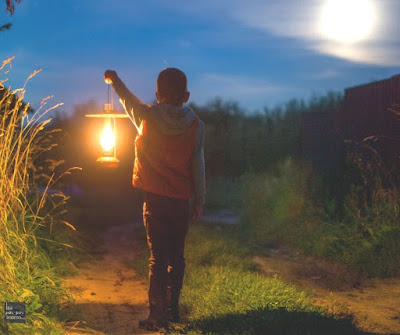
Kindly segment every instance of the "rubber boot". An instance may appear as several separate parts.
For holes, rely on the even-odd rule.
[[[139,322],[139,328],[156,331],[167,326],[167,315],[166,296],[166,292],[165,285],[163,289],[162,286],[156,288],[160,288],[161,290],[157,290],[149,289],[149,305],[150,309],[149,316],[145,319],[141,319]],[[154,282],[152,285],[149,287],[154,288]]]
[[[152,331],[157,331],[163,328],[167,327],[167,320],[166,309],[163,303],[151,301],[150,304],[150,312],[148,317],[139,321],[139,328]]]
[[[181,289],[179,287],[169,286],[167,288],[167,318],[168,322],[173,322],[178,323],[180,322],[179,305],[179,301],[180,293]]]

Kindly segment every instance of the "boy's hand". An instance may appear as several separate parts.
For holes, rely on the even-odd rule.
[[[195,224],[200,218],[201,217],[203,212],[203,208],[202,205],[194,205],[192,210],[192,214],[191,219],[189,223],[191,224]]]
[[[113,83],[118,76],[116,72],[112,70],[106,70],[104,74],[104,79],[107,84],[109,84]]]

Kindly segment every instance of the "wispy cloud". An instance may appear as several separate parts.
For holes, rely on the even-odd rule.
[[[373,31],[367,40],[352,44],[338,43],[323,36],[321,29],[321,9],[328,0],[269,0],[254,0],[245,2],[236,0],[222,0],[217,2],[208,0],[204,0],[195,4],[182,0],[178,0],[171,3],[193,14],[207,13],[212,16],[220,17],[224,13],[224,20],[234,20],[242,25],[256,29],[270,35],[295,39],[301,42],[303,47],[318,53],[332,56],[348,60],[352,62],[386,66],[400,66],[400,58],[398,54],[400,42],[400,36],[398,30],[398,20],[397,15],[400,11],[400,0],[387,0],[373,1],[376,23]],[[338,25],[342,24],[338,20]]]
[[[235,101],[240,101],[247,109],[259,108],[272,100],[275,102],[276,97],[293,90],[293,88],[282,86],[272,83],[270,83],[263,79],[255,77],[241,75],[220,73],[205,73],[197,78],[193,78],[192,83],[190,86],[193,93],[191,98],[193,101],[202,103],[210,100],[217,96],[224,97],[224,99],[231,99]]]
[[[342,75],[343,74],[338,71],[327,69],[319,72],[313,73],[308,73],[302,77],[309,79],[316,80],[323,80],[327,79],[336,78],[342,76]]]
[[[243,6],[232,11],[232,15],[243,24],[249,26],[259,29],[274,35],[307,39],[312,39],[316,37],[314,27],[320,1],[316,0],[306,0],[300,1],[282,0],[280,1],[272,1],[266,2],[260,1],[256,1],[250,6]]]
[[[393,43],[386,41],[367,42],[357,45],[347,45],[333,42],[333,41],[321,42],[314,42],[309,44],[309,47],[321,53],[334,56],[355,62],[373,65],[388,66],[399,66],[400,64],[399,50],[400,46],[400,41],[397,43]]]
[[[212,87],[215,95],[232,96],[232,97],[239,96],[247,96],[264,94],[267,95],[277,93],[288,88],[269,83],[262,79],[248,76],[216,73],[206,73],[201,76],[200,79],[202,86],[208,86]]]
[[[327,1],[321,0],[305,0],[295,2],[291,0],[282,0],[278,2],[272,1],[265,3],[260,3],[250,6],[245,6],[239,10],[234,11],[233,15],[242,23],[275,35],[303,40],[305,47],[321,53],[345,59],[354,62],[387,66],[395,66],[400,65],[400,58],[398,52],[400,41],[397,27],[398,21],[395,14],[400,12],[400,1],[388,0],[374,1],[375,6],[376,24],[374,30],[367,40],[352,44],[340,43],[324,38],[321,33],[320,20],[322,5]]]

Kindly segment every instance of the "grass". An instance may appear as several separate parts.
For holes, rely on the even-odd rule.
[[[242,226],[207,224],[201,222],[191,227],[187,238],[185,255],[187,265],[185,273],[184,285],[181,296],[181,314],[185,321],[184,330],[185,334],[361,334],[353,326],[350,318],[331,315],[328,311],[315,305],[311,295],[283,282],[277,278],[269,278],[260,274],[252,260],[253,250],[252,246],[247,239]],[[142,241],[141,247],[133,265],[138,275],[146,281],[148,265],[148,252],[143,229],[138,229],[135,235]],[[178,334],[181,328],[176,324],[169,330],[170,334]]]
[[[25,88],[10,91],[4,87],[5,79],[0,81],[0,228],[0,302],[26,302],[26,322],[15,324],[5,323],[4,318],[0,318],[0,334],[62,334],[63,332],[59,318],[61,306],[71,299],[63,286],[52,259],[52,253],[58,250],[65,250],[71,247],[57,236],[61,226],[70,230],[76,229],[65,220],[65,206],[68,199],[63,193],[55,190],[58,177],[52,171],[51,166],[56,167],[56,162],[46,159],[46,155],[54,145],[51,141],[53,133],[46,131],[46,126],[51,120],[46,115],[57,106],[44,109],[46,98],[35,113],[23,101]],[[0,71],[7,73],[6,69],[11,63],[12,57],[0,65]],[[35,71],[27,80],[31,78],[39,71]]]

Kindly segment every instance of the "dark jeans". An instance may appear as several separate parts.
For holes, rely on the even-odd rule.
[[[183,281],[185,266],[184,249],[186,236],[188,231],[189,213],[189,201],[185,200],[175,199],[150,193],[145,193],[143,208],[143,218],[144,224],[147,234],[147,241],[150,249],[149,268],[149,292],[150,316],[157,318],[164,318],[167,307],[178,303]]]

